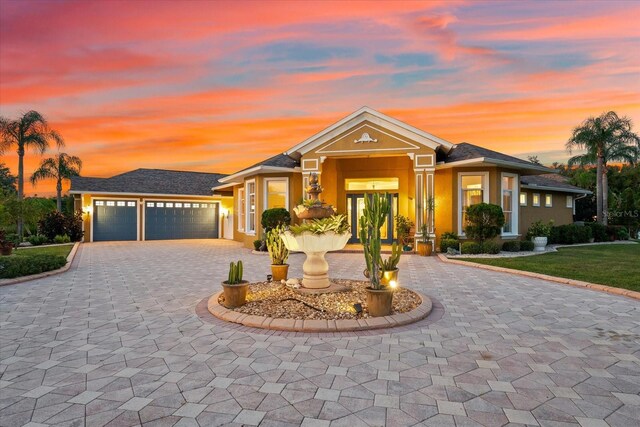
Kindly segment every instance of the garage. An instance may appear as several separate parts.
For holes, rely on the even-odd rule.
[[[193,239],[199,239],[218,238],[218,204],[209,202],[189,202],[165,200],[159,201],[145,201],[145,240]]]
[[[124,241],[137,240],[137,233],[138,227],[137,216],[137,202],[130,200],[94,200],[93,205],[93,241]]]

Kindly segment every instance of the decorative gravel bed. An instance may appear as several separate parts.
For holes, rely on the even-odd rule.
[[[368,318],[366,290],[364,289],[369,285],[369,281],[339,279],[330,280],[349,289],[342,292],[335,292],[313,295],[303,295],[281,283],[260,282],[250,284],[246,304],[233,310],[240,313],[277,318],[302,320],[307,319],[321,319],[328,320]],[[395,291],[393,302],[393,314],[405,313],[413,310],[421,304],[421,297],[411,290],[404,288],[400,288]],[[362,304],[362,313],[357,313],[354,307],[356,303]],[[218,300],[220,304],[224,305],[224,296],[221,294]]]

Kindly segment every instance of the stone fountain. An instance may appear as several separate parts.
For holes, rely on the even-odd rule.
[[[325,254],[330,251],[335,251],[343,249],[351,237],[350,231],[340,234],[331,231],[319,234],[306,231],[297,235],[287,230],[281,236],[288,251],[300,251],[306,253],[306,259],[303,265],[303,276],[302,287],[310,289],[324,289],[329,288],[331,284],[328,275],[329,266],[325,259]],[[294,208],[297,217],[304,220],[327,218],[335,214],[333,207],[322,203],[317,196],[323,191],[318,182],[317,174],[311,174],[308,187],[305,189],[310,198],[304,203]]]

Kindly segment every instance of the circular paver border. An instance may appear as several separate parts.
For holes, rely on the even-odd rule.
[[[210,297],[207,302],[207,310],[215,317],[224,321],[249,327],[270,330],[296,332],[349,332],[393,328],[410,324],[424,319],[432,312],[433,304],[430,298],[414,290],[410,290],[420,297],[421,301],[420,305],[409,312],[396,314],[389,316],[360,319],[343,319],[333,320],[315,319],[301,320],[251,315],[228,309],[218,302],[219,298],[223,291],[221,290]]]

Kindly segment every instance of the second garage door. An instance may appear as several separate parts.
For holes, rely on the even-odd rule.
[[[218,238],[218,203],[210,203],[179,202],[171,201],[146,201],[145,206],[145,240],[192,239]]]

